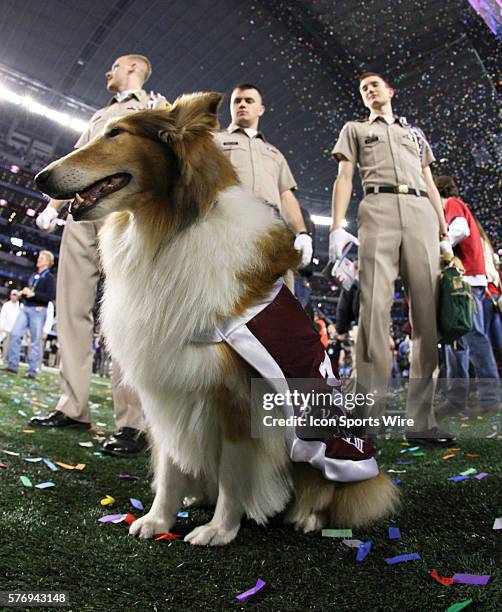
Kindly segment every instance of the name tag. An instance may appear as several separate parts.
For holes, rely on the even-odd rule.
[[[365,144],[369,144],[375,142],[379,140],[379,137],[377,136],[371,136],[367,138],[366,137],[365,142],[364,140]]]

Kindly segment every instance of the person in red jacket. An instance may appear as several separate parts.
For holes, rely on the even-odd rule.
[[[435,181],[442,200],[446,221],[448,225],[448,235],[455,254],[460,260],[464,268],[464,280],[471,285],[474,302],[473,329],[458,340],[455,348],[451,345],[445,345],[444,349],[446,365],[447,383],[445,411],[457,413],[467,407],[469,390],[469,362],[473,365],[476,373],[477,381],[478,407],[475,412],[486,412],[498,410],[500,406],[500,385],[498,372],[491,343],[485,332],[483,308],[483,299],[487,284],[484,253],[477,222],[467,205],[460,199],[458,188],[452,176],[440,176]]]

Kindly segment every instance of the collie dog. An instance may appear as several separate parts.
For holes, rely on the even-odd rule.
[[[349,478],[352,482],[333,482],[305,460],[291,460],[285,433],[253,438],[250,425],[254,410],[250,389],[256,370],[226,342],[205,341],[209,333],[265,301],[287,270],[297,267],[300,254],[293,249],[291,234],[272,208],[241,188],[233,167],[216,145],[211,134],[218,127],[217,112],[222,96],[213,92],[181,96],[169,110],[143,110],[114,121],[91,142],[50,165],[36,177],[39,188],[56,199],[72,199],[71,212],[76,221],[93,221],[108,217],[100,233],[100,250],[106,279],[102,310],[102,325],[111,354],[123,370],[125,382],[138,391],[148,425],[152,447],[155,497],[150,511],[131,525],[130,533],[145,539],[171,529],[185,497],[199,485],[216,510],[210,522],[191,531],[184,540],[198,545],[222,545],[234,540],[244,515],[262,524],[288,506],[287,520],[306,533],[326,526],[363,527],[393,511],[397,498],[396,489],[386,474],[375,471],[369,477]]]

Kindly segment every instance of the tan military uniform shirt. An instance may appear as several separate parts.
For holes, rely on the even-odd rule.
[[[168,103],[164,97],[159,95],[152,95],[143,90],[137,90],[129,94],[123,101],[119,102],[114,97],[107,106],[98,110],[91,118],[87,129],[82,134],[75,144],[75,148],[79,148],[85,145],[94,137],[102,132],[108,121],[133,112],[144,109],[159,109],[168,107]]]
[[[225,130],[214,134],[215,140],[227,157],[233,164],[243,187],[253,192],[267,201],[281,207],[281,201],[280,197],[283,192],[296,188],[296,183],[286,160],[280,151],[265,140],[264,136],[259,132],[254,138],[250,138],[243,129],[232,124]]]
[[[435,160],[430,147],[421,130],[408,124],[404,118],[395,117],[395,121],[389,126],[384,118],[378,116],[359,121],[351,121],[345,124],[333,149],[332,153],[338,161],[345,159],[359,166],[363,187],[376,186],[394,186],[402,184],[415,189],[427,190],[422,170]]]

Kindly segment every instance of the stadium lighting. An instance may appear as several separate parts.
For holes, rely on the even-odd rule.
[[[34,209],[28,208],[27,207],[26,212],[25,210],[27,216],[34,217],[36,215],[36,211]]]
[[[28,95],[21,96],[12,91],[0,83],[0,99],[18,105],[22,105],[29,112],[43,116],[57,123],[80,133],[84,131],[87,127],[87,122],[52,108],[47,107]]]
[[[0,99],[3,99],[9,102],[16,104],[20,104],[22,100],[22,96],[19,95],[13,92],[7,88],[0,84]]]
[[[0,198],[0,206],[4,207],[8,205],[8,201],[2,198],[1,200]]]
[[[12,237],[11,236],[10,241],[13,246],[19,247],[22,247],[23,245],[23,239],[16,237]]]
[[[9,169],[11,173],[16,174],[20,172],[20,167],[16,165],[13,164],[9,166]]]

